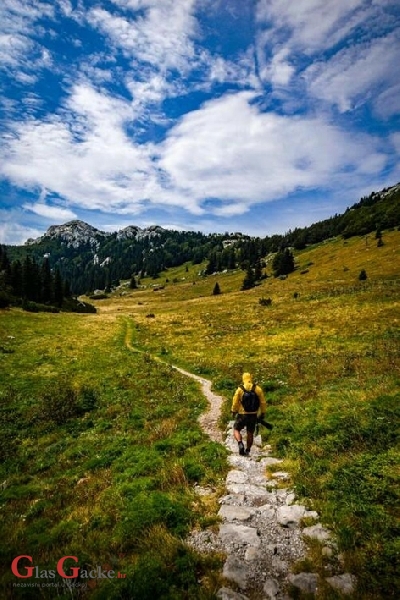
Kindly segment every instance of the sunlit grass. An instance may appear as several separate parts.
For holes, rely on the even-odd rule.
[[[360,599],[391,598],[395,589],[391,564],[394,559],[394,474],[398,457],[395,447],[395,408],[398,402],[400,338],[398,310],[400,231],[383,232],[384,247],[377,248],[374,238],[336,239],[296,254],[297,269],[285,281],[273,278],[269,269],[260,286],[246,292],[239,291],[245,274],[241,270],[204,278],[199,265],[165,271],[158,280],[143,279],[139,290],[118,289],[109,299],[95,301],[98,314],[29,314],[18,310],[0,311],[2,421],[4,461],[0,467],[4,518],[2,561],[8,565],[10,555],[31,551],[46,565],[62,552],[78,552],[86,561],[107,561],[127,571],[139,587],[146,584],[139,570],[150,579],[155,570],[167,576],[166,564],[181,565],[171,572],[174,600],[195,583],[178,578],[181,570],[195,564],[199,577],[209,585],[192,597],[206,598],[216,583],[212,568],[180,546],[179,538],[191,527],[212,522],[216,499],[211,495],[207,504],[192,495],[193,482],[210,483],[219,490],[226,467],[224,450],[201,433],[196,418],[206,406],[197,385],[167,366],[174,363],[212,379],[214,388],[227,397],[222,419],[228,420],[231,398],[244,370],[252,372],[265,389],[268,403],[267,420],[275,424],[267,439],[289,467],[297,494],[320,511],[323,521],[335,530],[345,557],[345,566],[360,577]],[[52,392],[67,384],[71,387],[64,400],[74,415],[59,424],[51,416]],[[361,268],[367,270],[367,282],[357,280]],[[121,594],[132,593],[128,583],[120,584]],[[216,281],[220,284],[221,296],[211,295]],[[117,588],[107,585],[106,596],[112,598]],[[261,298],[271,298],[271,306],[261,306]],[[152,284],[165,287],[153,292]]]

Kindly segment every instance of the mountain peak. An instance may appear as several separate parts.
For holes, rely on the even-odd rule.
[[[101,240],[114,234],[108,232],[104,232],[81,220],[76,219],[67,222],[61,225],[53,225],[49,227],[44,235],[35,239],[28,239],[25,244],[30,245],[36,244],[49,239],[58,239],[68,247],[80,248],[78,247],[88,243],[94,247],[98,247]],[[117,240],[132,239],[139,241],[144,238],[152,238],[157,237],[165,231],[161,226],[153,225],[143,229],[134,225],[130,225],[116,232],[116,236]]]
[[[96,246],[99,241],[99,237],[105,237],[112,234],[101,231],[81,220],[72,220],[62,225],[53,225],[49,227],[44,235],[34,240],[28,240],[27,244],[32,245],[30,244],[38,243],[46,239],[59,239],[69,247],[77,248],[83,244],[89,243],[92,246]]]

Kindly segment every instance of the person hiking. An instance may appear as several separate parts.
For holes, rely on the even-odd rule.
[[[266,403],[263,391],[260,386],[253,382],[251,373],[243,373],[242,379],[244,383],[238,387],[234,395],[231,408],[232,416],[235,420],[234,425],[234,436],[237,441],[240,455],[249,455],[251,447],[253,443],[254,433],[256,426],[258,413],[261,413],[259,418],[264,419],[266,410]],[[246,450],[244,447],[241,432],[245,427],[247,432],[246,445]]]

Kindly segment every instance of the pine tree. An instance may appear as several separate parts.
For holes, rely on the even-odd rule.
[[[220,286],[219,286],[218,282],[216,282],[213,290],[213,295],[217,295],[221,294]]]
[[[259,260],[257,260],[255,266],[254,274],[255,278],[256,281],[260,281],[262,278],[262,274],[261,261]]]
[[[284,251],[277,252],[273,260],[272,265],[273,272],[275,277],[282,275],[286,275],[290,273],[294,270],[294,258],[292,253],[286,248]]]
[[[23,294],[23,271],[21,261],[17,260],[12,263],[11,270],[11,284],[13,293],[16,298],[21,298]]]
[[[242,288],[240,289],[244,291],[250,289],[254,287],[255,285],[255,278],[253,270],[250,266],[247,269],[245,277],[243,281]]]
[[[61,277],[60,270],[56,267],[54,278],[54,301],[56,305],[57,306],[61,308],[63,302],[64,292],[64,285]]]
[[[41,284],[40,293],[40,298],[42,302],[47,303],[51,303],[53,299],[53,279],[48,258],[45,257],[42,264],[40,271],[40,280]]]

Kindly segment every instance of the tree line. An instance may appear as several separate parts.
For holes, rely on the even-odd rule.
[[[7,250],[4,246],[0,246],[0,308],[6,308],[11,305],[18,306],[31,311],[48,310],[54,313],[61,309],[78,312],[93,312],[88,304],[79,302],[72,297],[69,281],[63,279],[58,266],[52,271],[47,255],[40,264],[28,254],[23,261],[18,260],[10,261]]]
[[[150,235],[121,239],[116,231],[105,238],[100,236],[95,244],[86,242],[76,247],[69,246],[60,239],[44,238],[38,243],[27,246],[7,247],[7,251],[13,261],[20,261],[19,267],[13,267],[17,271],[39,270],[42,281],[47,282],[49,269],[54,279],[70,282],[70,291],[73,295],[90,294],[95,290],[110,290],[124,280],[140,279],[145,276],[156,278],[165,270],[189,262],[195,265],[206,263],[204,274],[209,275],[215,272],[240,268],[245,272],[244,290],[264,277],[265,257],[275,253],[273,272],[275,276],[289,274],[294,268],[293,250],[301,250],[307,246],[341,235],[345,238],[355,235],[365,235],[373,231],[391,228],[400,225],[400,188],[371,193],[343,213],[305,227],[262,238],[240,233],[210,234],[166,230],[159,228]],[[38,285],[26,283],[30,277],[21,278],[17,274],[14,278],[20,295],[23,286],[22,295],[27,297],[28,292],[39,298],[49,298],[49,283],[43,283],[45,289],[36,289]],[[60,284],[53,281],[52,287],[55,303],[60,301]],[[25,265],[28,255],[34,265],[30,267]],[[47,262],[42,256],[48,256]]]

